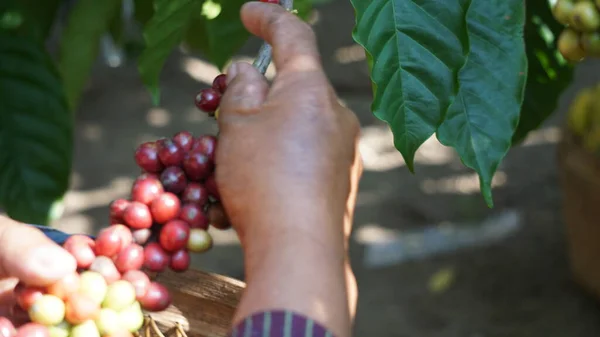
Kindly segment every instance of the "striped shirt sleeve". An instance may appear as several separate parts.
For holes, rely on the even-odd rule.
[[[289,311],[277,310],[279,311],[271,311],[261,312],[248,317],[231,331],[230,337],[335,337],[332,333],[322,326],[310,319],[299,314]]]

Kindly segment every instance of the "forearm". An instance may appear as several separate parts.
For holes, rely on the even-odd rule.
[[[350,333],[350,320],[347,282],[354,282],[348,263],[342,231],[342,223],[336,224],[325,223],[329,221],[343,221],[342,217],[332,216],[332,211],[323,206],[321,212],[311,207],[309,212],[300,213],[292,211],[283,212],[286,208],[264,215],[260,226],[247,226],[250,230],[245,234],[244,243],[247,288],[236,314],[235,323],[254,313],[267,310],[288,310],[307,316],[331,330],[338,337],[348,337]],[[340,232],[327,231],[326,228],[340,228]]]

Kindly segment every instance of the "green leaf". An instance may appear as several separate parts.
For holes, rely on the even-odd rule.
[[[0,31],[9,31],[13,34],[17,34],[26,38],[34,40],[39,43],[43,43],[47,36],[49,35],[50,29],[56,16],[57,11],[60,4],[60,0],[49,0],[40,2],[33,0],[2,0],[0,3]]]
[[[226,64],[245,43],[250,35],[243,25],[240,18],[240,8],[247,0],[224,0],[219,4],[220,10],[219,14],[211,20],[210,16],[206,18],[206,32],[208,39],[208,56],[210,61],[222,70]],[[212,3],[208,0],[205,4]]]
[[[239,14],[242,5],[248,1],[244,0],[228,0],[223,2],[208,0],[203,3],[200,15],[195,15],[187,32],[186,31],[185,43],[192,51],[201,53],[213,64],[222,70],[229,60],[235,55],[248,39],[250,35],[241,22]]]
[[[154,14],[153,0],[134,0],[134,16],[136,21],[143,25],[144,25],[151,19]]]
[[[59,67],[63,80],[68,102],[71,109],[75,109],[81,95],[99,51],[99,43],[102,37],[108,30],[109,24],[114,17],[120,13],[121,0],[79,0],[71,12],[67,25],[62,35],[59,54]]]
[[[295,0],[294,3],[294,9],[297,10],[297,14],[301,19],[305,21],[309,18],[309,14],[310,14],[313,8],[314,0]],[[319,4],[318,1],[317,4]],[[331,0],[326,0],[329,1]]]
[[[22,13],[18,11],[6,11],[0,15],[0,30],[14,30],[19,28],[23,23],[24,18]]]
[[[201,10],[201,0],[155,0],[155,14],[144,27],[144,37],[146,46],[138,60],[138,66],[143,82],[150,91],[155,105],[159,104],[160,97],[159,88],[159,79],[162,68],[165,62],[175,47],[181,43],[185,35],[194,14]]]
[[[464,49],[468,42],[465,23],[467,0],[453,1],[435,0],[352,0],[356,13],[356,24],[353,35],[356,42],[363,46],[372,58],[372,67],[371,76],[375,92],[372,110],[378,118],[388,123],[394,135],[394,144],[402,154],[410,170],[414,172],[414,155],[417,150],[437,129],[458,90],[458,71],[465,62],[465,53]]]
[[[57,13],[62,1],[63,0],[46,0],[42,1],[36,0],[19,0],[20,4],[24,11],[25,15],[29,20],[28,20],[31,24],[36,26],[37,36],[41,39],[47,38],[54,22],[57,17]]]
[[[209,38],[206,31],[206,23],[207,19],[201,14],[198,14],[193,17],[187,30],[183,42],[186,47],[192,51],[199,53],[208,58],[210,58],[210,49]]]
[[[42,45],[24,37],[0,33],[0,206],[5,209],[9,216],[23,222],[41,224],[47,224],[56,204],[67,191],[72,160],[73,120],[67,105],[59,76]]]
[[[304,0],[307,2],[311,3],[311,5],[322,5],[331,3],[335,0]]]
[[[125,33],[125,25],[123,16],[122,5],[122,0],[119,0],[120,4],[119,3],[119,8],[116,13],[112,17],[109,22],[108,26],[108,30],[115,45],[120,46],[124,46],[126,38]]]
[[[525,98],[522,108],[519,125],[513,137],[513,145],[520,143],[527,135],[531,131],[536,129],[555,111],[561,94],[566,89],[573,79],[573,68],[557,51],[557,39],[564,27],[553,18],[549,5],[544,1],[526,1],[527,20],[525,27],[526,51],[529,64],[529,73],[526,87]]]
[[[479,173],[481,191],[489,207],[493,205],[491,189],[492,179],[501,161],[511,147],[512,137],[517,126],[527,77],[527,62],[523,37],[525,14],[523,0],[492,1],[486,0],[472,0],[467,9],[466,21],[468,37],[466,53],[466,62],[458,74],[459,89],[458,94],[449,108],[444,121],[440,126],[437,135],[442,144],[455,148],[464,164]]]
[[[389,124],[394,135],[394,144],[402,154],[410,170],[414,172],[414,155],[423,142],[436,132],[441,143],[456,149],[464,164],[478,172],[485,201],[492,206],[491,180],[499,164],[510,147],[512,136],[517,126],[527,72],[527,63],[523,40],[524,8],[522,0],[491,1],[487,0],[464,0],[454,1],[432,0],[352,0],[356,13],[355,40],[365,48],[371,64],[371,76],[375,93],[372,108],[375,115]]]
[[[370,73],[374,72],[373,71],[374,60],[370,53],[366,52],[366,61],[368,66],[369,72]],[[372,92],[373,96],[376,96],[378,90],[377,85],[373,80],[371,85],[372,87]]]

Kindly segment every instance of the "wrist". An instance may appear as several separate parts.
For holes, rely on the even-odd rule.
[[[250,281],[254,275],[263,272],[265,268],[272,268],[280,263],[295,264],[320,264],[334,266],[342,271],[347,260],[347,252],[342,235],[327,235],[315,230],[280,228],[276,227],[268,231],[257,230],[248,233],[243,248],[247,280]]]
[[[310,318],[332,330],[336,336],[348,336],[355,305],[355,290],[345,251],[342,244],[327,247],[306,236],[290,236],[282,234],[250,246],[244,250],[246,273],[246,288],[234,319],[234,324],[257,312],[272,310],[289,310]],[[353,287],[349,293],[348,286]]]
[[[347,239],[344,230],[344,213],[332,211],[330,207],[310,201],[304,205],[298,199],[291,205],[281,205],[281,207],[268,207],[273,211],[265,212],[255,212],[254,216],[248,216],[244,219],[244,223],[236,227],[243,228],[243,233],[239,233],[245,258],[247,271],[252,271],[254,266],[262,264],[262,260],[269,259],[273,256],[278,257],[284,252],[295,252],[297,258],[310,258],[310,252],[317,252],[324,258],[335,260],[342,260],[346,258]]]
[[[291,209],[280,208],[276,211],[261,216],[261,222],[249,222],[244,224],[245,230],[243,244],[247,287],[235,320],[240,320],[256,312],[263,310],[285,309],[297,312],[312,318],[335,331],[338,336],[347,336],[350,317],[348,290],[348,260],[343,229],[343,215],[337,215],[324,207],[315,207],[309,212],[298,213]]]
[[[332,196],[324,192],[318,193],[316,188],[306,188],[304,189],[287,189],[283,195],[271,191],[260,193],[249,199],[245,199],[244,207],[237,207],[240,212],[230,214],[230,219],[240,238],[244,250],[253,251],[255,245],[261,245],[267,240],[278,241],[287,237],[293,238],[299,236],[310,238],[322,244],[329,245],[347,240],[344,229],[344,224],[346,213],[346,203],[343,198]]]

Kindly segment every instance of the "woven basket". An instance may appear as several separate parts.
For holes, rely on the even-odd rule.
[[[578,140],[568,131],[563,131],[564,137],[558,147],[558,157],[560,180],[563,192],[563,213],[565,221],[571,269],[576,282],[582,286],[600,300],[600,158],[585,151],[579,144]]]
[[[226,277],[194,270],[190,270],[184,273],[166,272],[158,276],[156,280],[166,286],[169,290],[174,303],[165,311],[147,314],[144,326],[138,334],[143,337],[226,337],[230,331],[231,322],[245,285],[243,282]]]

